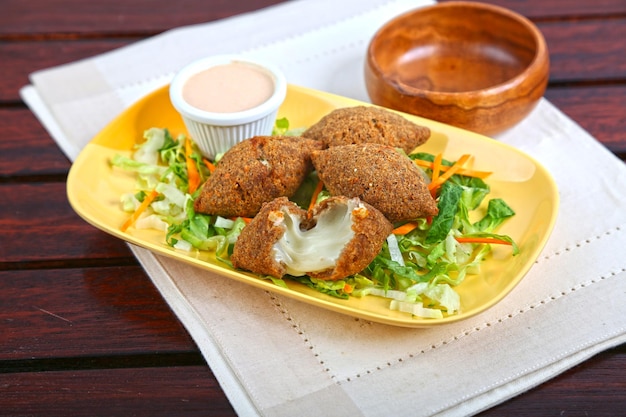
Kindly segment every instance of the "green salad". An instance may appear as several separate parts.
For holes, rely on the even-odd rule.
[[[337,281],[324,281],[305,276],[300,277],[286,276],[282,279],[267,277],[277,285],[286,286],[286,280],[294,280],[329,295],[342,298],[372,296],[389,297],[389,308],[409,313],[422,318],[440,318],[460,312],[461,301],[455,289],[468,275],[479,274],[481,264],[492,250],[492,245],[509,245],[514,256],[518,253],[518,247],[510,237],[496,233],[499,226],[516,213],[500,198],[487,199],[491,189],[485,181],[489,174],[464,168],[468,154],[456,161],[444,160],[442,156],[425,153],[414,153],[408,155],[423,171],[440,210],[437,216],[394,225],[394,232],[390,234],[376,258],[362,272]],[[219,155],[214,162],[206,160],[192,141],[183,135],[174,138],[167,129],[152,128],[144,131],[144,141],[135,148],[131,157],[116,155],[111,161],[112,166],[136,173],[136,188],[121,196],[121,208],[129,214],[129,220],[120,228],[155,229],[163,231],[165,243],[183,252],[214,251],[218,260],[231,267],[229,256],[239,234],[249,219],[214,216],[194,212],[193,203],[205,181],[219,162]],[[326,192],[315,193],[317,178],[313,172],[292,199],[306,210],[312,197],[318,201],[328,197]],[[302,130],[290,130],[286,118],[276,121],[274,134],[298,135]]]

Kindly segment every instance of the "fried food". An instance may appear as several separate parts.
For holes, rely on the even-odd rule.
[[[392,230],[392,224],[375,208],[357,198],[349,198],[340,196],[325,199],[308,212],[302,209],[284,197],[278,198],[264,205],[255,218],[243,229],[236,242],[230,259],[234,267],[257,273],[280,278],[287,274],[295,276],[307,275],[324,280],[338,280],[359,272],[365,268],[381,250],[383,243]]]
[[[392,222],[417,219],[422,217],[436,215],[438,211],[437,204],[429,192],[421,171],[407,156],[402,154],[393,147],[376,144],[334,146],[324,150],[312,151],[311,158],[319,177],[332,196],[343,195],[349,197],[357,197],[377,208]]]
[[[403,149],[406,153],[410,153],[417,147],[427,141],[430,136],[430,129],[416,124],[397,114],[382,108],[367,106],[357,106],[337,109],[329,113],[305,131],[302,136],[322,141],[326,147],[354,144],[371,143],[377,143]]]
[[[322,145],[317,141],[300,137],[276,136],[258,136],[246,140],[236,145],[226,152],[217,165],[215,170],[202,187],[200,195],[194,202],[194,208],[197,212],[228,217],[234,216],[253,217],[261,209],[262,204],[281,196],[291,197],[312,169],[310,154],[313,149],[321,149]]]

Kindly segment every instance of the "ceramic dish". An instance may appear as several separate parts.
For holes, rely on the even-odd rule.
[[[134,190],[135,175],[112,169],[109,161],[116,154],[121,153],[130,156],[132,148],[142,137],[144,130],[153,127],[167,127],[174,135],[186,132],[182,120],[170,103],[167,87],[163,87],[136,103],[107,126],[85,147],[72,166],[67,181],[67,192],[69,201],[74,210],[90,224],[125,241],[221,275],[226,279],[233,279],[317,306],[356,317],[396,326],[425,327],[441,325],[469,318],[489,308],[506,296],[523,278],[532,266],[548,239],[556,220],[558,209],[558,194],[556,186],[549,173],[532,158],[514,148],[489,138],[450,126],[409,115],[404,116],[432,129],[431,139],[419,149],[431,153],[443,152],[445,158],[453,160],[467,152],[475,156],[475,169],[493,171],[492,176],[487,181],[492,190],[490,197],[501,197],[517,212],[499,229],[499,233],[510,235],[519,245],[520,255],[513,257],[509,248],[494,248],[493,253],[482,265],[480,274],[468,276],[456,289],[461,297],[461,313],[439,319],[423,319],[389,309],[389,300],[374,296],[344,300],[321,294],[303,285],[287,280],[288,288],[284,288],[251,274],[233,270],[220,263],[211,252],[182,252],[167,246],[163,232],[131,229],[121,233],[120,228],[129,215],[120,209],[119,199],[122,194]],[[277,117],[288,117],[291,127],[304,127],[310,125],[335,108],[359,105],[364,103],[318,91],[289,85],[286,99]]]

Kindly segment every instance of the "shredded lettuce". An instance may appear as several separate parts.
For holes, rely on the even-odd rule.
[[[488,232],[492,232],[507,219],[516,213],[501,199],[491,199],[488,204],[487,212],[484,218],[477,222],[473,225],[477,231],[488,233]]]
[[[150,128],[144,132],[144,137],[145,141],[142,145],[138,147],[133,157],[135,161],[149,165],[156,166],[159,159],[159,152],[164,146],[168,132],[162,129],[154,128]]]
[[[444,240],[452,228],[456,214],[459,210],[459,204],[461,200],[462,191],[461,187],[451,182],[447,182],[442,185],[438,206],[439,211],[438,215],[433,218],[432,224],[425,237],[425,243],[430,244],[440,242]]]
[[[273,128],[272,135],[285,136],[297,136],[304,132],[305,128],[290,128],[290,123],[288,119],[283,117],[284,118],[277,119]]]
[[[145,196],[154,189],[159,193],[159,197],[150,204],[149,208],[135,223],[135,228],[140,229],[150,228],[165,232],[165,242],[172,247],[182,251],[204,250],[215,251],[217,255],[223,255],[234,242],[245,225],[243,219],[226,219],[216,216],[208,216],[194,211],[193,202],[198,193],[189,194],[189,187],[184,143],[186,138],[182,135],[174,139],[167,129],[151,128],[144,133],[144,142],[136,146],[131,157],[116,154],[111,161],[112,166],[136,173],[136,191],[122,195],[120,200],[123,211],[134,212]],[[194,144],[191,157],[195,162],[203,182],[211,175],[202,161],[202,156]]]

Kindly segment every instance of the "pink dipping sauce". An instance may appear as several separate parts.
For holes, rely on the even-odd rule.
[[[234,62],[233,63],[215,66],[191,76],[184,85],[182,94],[185,101],[200,110],[217,113],[231,113],[243,111],[256,107],[269,99],[274,91],[274,82],[270,75],[255,67],[244,63]]]

